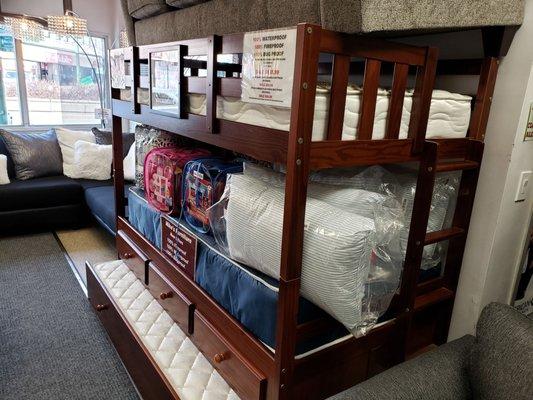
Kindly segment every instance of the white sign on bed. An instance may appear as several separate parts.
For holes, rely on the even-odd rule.
[[[244,35],[243,46],[242,101],[246,102],[287,107],[291,106],[296,44],[296,28],[288,28],[290,29],[249,32]]]

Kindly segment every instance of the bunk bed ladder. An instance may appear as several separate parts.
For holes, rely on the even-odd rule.
[[[440,324],[435,331],[435,344],[442,344],[446,342],[451,316],[453,309],[453,301],[446,302],[446,295],[453,299],[456,291],[461,267],[466,244],[467,237],[475,196],[484,147],[483,142],[476,140],[470,140],[468,148],[468,159],[463,166],[457,164],[457,169],[462,171],[461,181],[458,193],[457,203],[453,218],[452,227],[440,233],[430,234],[426,235],[426,243],[432,240],[444,241],[448,240],[449,243],[444,268],[442,275],[442,287],[436,290],[441,290],[441,297],[440,301],[444,301],[442,318],[438,322]],[[477,167],[471,167],[476,163]],[[424,305],[421,301],[419,306]]]
[[[423,149],[422,158],[420,162],[415,195],[410,225],[409,234],[403,272],[400,285],[399,295],[396,301],[392,306],[393,312],[398,315],[397,319],[404,325],[403,334],[406,336],[403,338],[404,348],[404,359],[406,355],[407,344],[415,306],[417,284],[420,273],[420,266],[423,254],[424,243],[430,211],[437,164],[438,144],[430,141],[425,141]]]

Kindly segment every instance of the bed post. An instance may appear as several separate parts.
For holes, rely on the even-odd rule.
[[[488,56],[483,61],[479,78],[479,83],[472,115],[470,122],[468,136],[470,138],[483,141],[485,137],[486,129],[491,106],[492,102],[492,98],[495,86],[499,64],[499,60],[493,57]]]
[[[122,120],[120,117],[113,115],[112,120],[112,137],[113,159],[113,176],[114,182],[115,204],[116,222],[118,222],[118,217],[125,217],[124,179],[123,166],[123,148],[122,125]],[[118,91],[118,89],[111,89],[114,91]]]
[[[412,154],[418,154],[424,150],[425,144],[425,139],[432,96],[436,74],[436,70],[438,58],[438,49],[433,47],[428,47],[427,50],[424,66],[417,69],[417,73],[413,98],[412,113],[409,126],[408,137],[413,139]]]
[[[138,89],[140,85],[140,70],[139,49],[137,46],[133,46],[128,49],[131,53],[131,59],[130,63],[131,67],[131,88],[132,106],[132,110],[131,110],[133,114],[140,114],[141,108],[137,97]],[[116,98],[120,98],[120,94],[119,96]]]
[[[297,29],[297,36],[290,130],[289,134],[282,241],[280,272],[280,279],[277,312],[276,348],[275,361],[276,369],[274,387],[274,395],[268,397],[283,399],[295,398],[292,392],[292,377],[294,372],[297,320],[302,262],[304,234],[304,224],[309,171],[310,149],[317,78],[321,27],[308,24],[298,24]]]
[[[206,131],[213,134],[218,132],[217,119],[216,113],[217,107],[217,65],[217,55],[220,53],[222,45],[222,40],[220,36],[214,35],[207,38],[207,44],[208,52],[207,56],[206,99]]]

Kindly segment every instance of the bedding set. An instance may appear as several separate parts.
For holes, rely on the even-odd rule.
[[[470,119],[472,97],[460,94],[452,93],[442,90],[434,90],[430,110],[427,133],[427,138],[462,138],[466,136]],[[242,102],[239,98],[217,96],[217,117],[221,119],[280,130],[289,131],[290,121],[290,109],[281,107]],[[357,136],[357,129],[360,113],[362,94],[362,89],[352,85],[347,88],[342,140],[355,140]],[[325,85],[319,85],[316,92],[312,139],[314,141],[326,140],[330,93],[329,87]],[[377,98],[373,134],[372,139],[384,139],[390,101],[390,91],[385,89],[379,89]],[[399,136],[400,140],[407,138],[410,117],[411,115],[413,90],[408,90],[405,95]],[[200,115],[206,115],[206,95],[188,94],[188,112]],[[147,89],[139,89],[138,94],[138,102],[142,104],[149,104],[149,94]],[[122,100],[131,100],[131,90],[122,90],[121,95]]]
[[[200,238],[195,279],[216,300],[268,345],[274,348],[277,292],[281,254],[285,182],[285,174],[249,162],[235,161],[205,157],[210,153],[176,147],[154,147],[144,159],[144,189],[131,191],[128,209],[130,222],[155,245],[161,248],[161,214],[174,215],[175,221]],[[335,340],[349,332],[357,336],[372,328],[386,311],[399,285],[405,254],[416,185],[416,171],[398,167],[387,170],[377,165],[363,169],[329,170],[311,173],[306,210],[301,288],[302,300],[341,323],[327,339]],[[459,180],[458,176],[440,174],[437,179],[427,231],[443,229],[450,217]],[[428,270],[442,265],[441,255],[436,246],[425,246],[423,266]],[[161,132],[153,132],[147,127],[140,127],[142,137],[149,147],[159,142]],[[268,323],[259,324],[250,310],[258,307],[270,309]],[[262,292],[268,293],[267,300],[259,300]],[[160,184],[163,178],[174,185]],[[172,206],[166,203],[169,197],[173,200]],[[177,156],[179,163],[167,155]]]

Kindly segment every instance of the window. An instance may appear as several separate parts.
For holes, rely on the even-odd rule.
[[[14,40],[9,31],[0,25],[0,59],[1,63],[0,86],[0,125],[40,126],[45,125],[97,125],[101,121],[95,117],[95,110],[109,106],[106,71],[106,43],[104,38],[92,37],[75,38],[58,35],[45,31],[44,39],[37,42],[21,42]],[[97,81],[102,82],[102,106]]]

